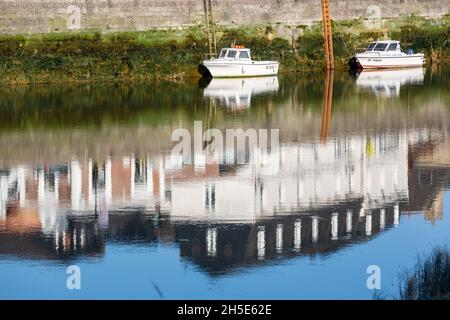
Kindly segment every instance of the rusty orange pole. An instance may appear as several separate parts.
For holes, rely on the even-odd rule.
[[[330,4],[330,0],[322,0],[322,22],[324,38],[324,44],[325,54],[326,66],[327,70],[334,70],[334,56],[333,49],[332,30],[331,25]]]
[[[321,131],[321,142],[326,143],[328,138],[329,132],[331,125],[332,103],[333,96],[334,74],[334,70],[330,69],[332,70],[327,70],[325,86],[324,98],[322,114]]]

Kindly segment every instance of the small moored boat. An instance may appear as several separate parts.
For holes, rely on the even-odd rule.
[[[246,77],[269,76],[277,75],[279,66],[278,61],[253,61],[251,58],[250,49],[240,46],[233,46],[231,47],[222,49],[218,58],[203,61],[199,66],[198,70],[201,75],[205,77]]]
[[[354,62],[358,68],[369,69],[403,68],[412,67],[421,67],[424,63],[424,55],[420,53],[414,54],[410,49],[408,53],[402,52],[399,41],[391,40],[387,41],[378,41],[370,43],[370,44],[364,52],[355,55],[353,63]]]

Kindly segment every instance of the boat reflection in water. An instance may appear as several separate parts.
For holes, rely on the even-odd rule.
[[[378,70],[374,71],[368,70],[364,70],[357,76],[356,85],[361,88],[371,90],[376,96],[391,97],[399,96],[401,86],[423,84],[425,71],[422,67],[418,68],[411,68],[387,70]]]
[[[236,78],[213,78],[206,87],[203,92],[204,97],[217,102],[219,106],[227,107],[234,111],[241,111],[251,107],[251,100],[252,96],[267,94],[276,94],[279,88],[278,77],[274,76],[268,77]]]

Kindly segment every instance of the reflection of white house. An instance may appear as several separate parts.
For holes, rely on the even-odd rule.
[[[368,70],[364,70],[357,76],[356,85],[361,88],[372,90],[376,95],[390,97],[399,95],[401,86],[416,84],[422,84],[424,80],[424,69],[420,67],[420,68],[399,69],[389,70],[378,70],[374,71]]]
[[[253,222],[259,219],[299,211],[306,212],[310,210],[355,200],[363,202],[362,215],[371,210],[391,206],[408,198],[408,145],[431,135],[423,130],[415,131],[402,131],[395,134],[338,137],[325,143],[313,142],[294,144],[283,144],[275,150],[262,156],[259,149],[250,153],[247,164],[237,165],[220,165],[216,163],[207,163],[203,166],[185,165],[172,154],[153,158],[137,159],[132,157],[108,158],[98,165],[97,180],[93,179],[94,166],[93,161],[74,160],[66,166],[34,169],[23,166],[7,169],[8,174],[0,174],[0,220],[5,218],[7,202],[18,198],[17,209],[37,207],[44,232],[63,232],[65,214],[78,215],[92,214],[96,209],[100,216],[106,215],[109,210],[134,207],[167,212],[173,220],[192,220]],[[108,219],[104,216],[103,223],[107,224]]]
[[[205,97],[216,100],[222,105],[230,108],[236,110],[249,108],[251,104],[251,97],[255,95],[267,93],[277,93],[279,86],[278,79],[275,75],[270,77],[240,78],[213,78],[203,93]]]
[[[305,211],[352,200],[363,199],[363,209],[368,210],[381,207],[386,204],[400,201],[408,198],[408,174],[407,169],[408,139],[406,133],[393,136],[389,135],[370,138],[358,136],[338,138],[325,144],[309,143],[294,145],[282,145],[277,152],[271,154],[272,162],[278,162],[277,171],[271,170],[265,173],[260,162],[250,160],[249,164],[239,167],[234,175],[211,177],[207,180],[171,182],[171,216],[177,218],[249,221],[295,211]]]

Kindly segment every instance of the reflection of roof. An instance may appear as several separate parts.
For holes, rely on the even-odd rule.
[[[6,211],[6,215],[4,220],[0,219],[0,229],[6,229],[11,232],[21,234],[29,232],[33,232],[40,231],[42,226],[38,209],[34,208],[20,208],[17,200],[9,203]]]

